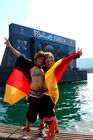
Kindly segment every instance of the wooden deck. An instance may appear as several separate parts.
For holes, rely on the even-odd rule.
[[[8,125],[0,124],[0,140],[5,140],[3,139],[12,140],[21,140],[23,139],[23,135],[24,135],[26,134],[22,131],[23,127],[21,126]],[[56,135],[56,140],[93,140],[93,133],[85,133],[87,132],[83,133],[81,133],[77,132],[79,133],[75,132],[63,131],[57,134]],[[34,128],[31,128],[31,131],[27,133],[27,140],[46,140],[39,137],[38,136],[38,129]]]

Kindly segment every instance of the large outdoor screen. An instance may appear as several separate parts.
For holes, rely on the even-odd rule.
[[[48,41],[44,41],[44,40],[37,39],[35,42],[36,49],[35,47],[36,51],[36,52],[40,50],[52,52],[55,58],[55,60],[57,60],[68,55],[68,46],[64,45],[65,44],[60,44]]]

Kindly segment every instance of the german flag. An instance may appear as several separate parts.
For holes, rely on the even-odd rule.
[[[72,54],[66,57],[59,60],[46,72],[45,77],[46,84],[49,91],[49,96],[50,94],[51,100],[52,100],[54,104],[56,104],[59,98],[59,92],[57,83],[59,82],[63,75],[65,71],[68,66],[72,61],[72,60],[80,57],[80,54],[79,53],[76,53]]]
[[[20,56],[17,60],[16,64],[13,70],[6,83],[5,89],[4,102],[6,102],[10,104],[11,105],[15,104],[16,103],[25,97],[26,97],[29,92],[31,85],[31,81],[30,76],[29,69],[35,65],[31,60],[24,58],[26,57]]]
[[[24,72],[19,71],[18,69],[14,68],[14,69],[7,81],[6,85],[5,90],[4,102],[6,102],[12,105],[13,104],[24,98],[29,92],[30,88],[30,84],[31,85],[28,81],[28,80],[23,73]]]

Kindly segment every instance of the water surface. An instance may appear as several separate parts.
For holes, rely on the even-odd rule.
[[[72,130],[84,132],[86,131],[93,132],[93,85],[92,81],[93,79],[93,73],[89,74],[88,75],[88,80],[86,81],[78,82],[69,84],[59,85],[60,97],[56,107],[56,115],[61,129],[64,130]],[[4,89],[2,88],[0,88],[0,123],[8,124],[23,125],[24,125],[25,119],[26,114],[27,106],[24,102],[24,100],[22,100],[18,103],[14,105],[11,106],[3,102]],[[38,120],[34,125],[32,126],[37,126],[38,122]]]

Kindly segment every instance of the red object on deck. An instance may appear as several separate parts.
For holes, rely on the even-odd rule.
[[[46,117],[42,119],[45,121],[52,121],[51,126],[50,124],[49,129],[46,140],[50,140],[51,137],[55,130],[55,128],[57,125],[57,123],[55,117],[51,117],[51,118]]]

